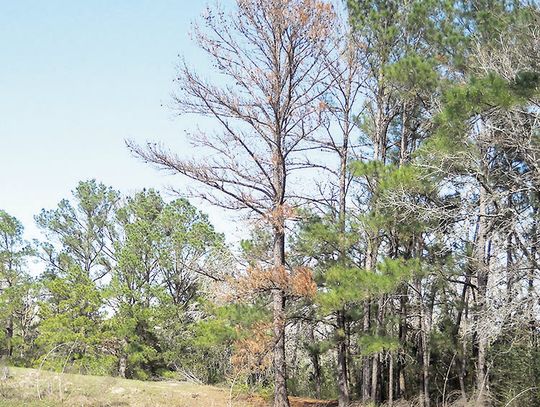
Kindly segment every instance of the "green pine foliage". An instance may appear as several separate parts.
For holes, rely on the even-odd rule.
[[[111,355],[102,354],[102,345],[109,335],[103,323],[104,315],[102,293],[86,272],[76,265],[72,265],[64,272],[52,275],[47,275],[42,282],[46,295],[46,300],[39,302],[39,317],[40,321],[36,343],[40,350],[40,355],[34,362],[35,366],[39,366],[60,371],[67,371],[106,375],[114,373],[113,366],[115,358]]]
[[[30,244],[23,239],[23,226],[20,221],[3,210],[0,210],[0,324],[3,328],[0,332],[0,357],[6,357],[17,363],[26,364],[32,355],[34,337],[33,332],[35,321],[28,317],[35,314],[34,298],[36,297],[36,284],[27,271],[28,259],[34,252]]]
[[[393,259],[387,258],[377,264],[375,270],[368,270],[357,268],[335,266],[330,268],[325,274],[325,283],[323,291],[319,295],[317,300],[323,310],[329,311],[338,310],[348,305],[358,305],[367,300],[380,297],[385,294],[393,292],[404,282],[408,280],[421,271],[420,265],[417,259]]]

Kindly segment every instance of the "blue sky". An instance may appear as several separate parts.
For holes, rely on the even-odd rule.
[[[62,0],[0,0],[0,195],[0,207],[21,220],[25,224],[27,238],[39,237],[32,217],[42,208],[52,208],[74,188],[78,181],[95,178],[128,194],[144,187],[164,188],[168,185],[181,186],[180,178],[167,176],[134,159],[123,144],[128,137],[137,141],[159,140],[179,150],[190,148],[184,140],[184,131],[197,126],[194,117],[177,118],[166,105],[170,104],[175,68],[180,53],[191,63],[205,70],[207,63],[189,37],[190,25],[201,13],[206,3],[202,1],[172,0]],[[204,206],[219,230],[228,231],[231,226],[220,210]]]

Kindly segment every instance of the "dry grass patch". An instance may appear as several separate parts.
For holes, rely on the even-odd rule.
[[[229,399],[229,393],[227,389],[184,382],[171,381],[149,382],[108,377],[91,376],[72,374],[61,374],[33,369],[9,368],[9,377],[0,382],[0,407],[29,406],[49,407],[56,406],[99,407],[157,407],[161,406],[174,407],[254,407],[254,404],[241,397],[233,398],[232,405]]]

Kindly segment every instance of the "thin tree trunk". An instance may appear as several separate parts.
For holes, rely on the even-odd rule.
[[[371,396],[370,394],[371,400],[375,403],[376,403],[377,397],[378,383],[379,363],[379,356],[380,358],[379,352],[372,357],[371,378]]]
[[[409,123],[408,104],[403,102],[401,115],[402,119],[402,124],[400,144],[399,163],[400,167],[404,166],[409,160],[409,142],[410,136]],[[400,308],[399,313],[399,341],[401,345],[405,346],[407,339],[407,313],[408,291],[408,287],[405,283],[399,293]],[[404,367],[403,363],[398,361],[397,370],[398,370],[397,389],[397,396],[400,398],[405,398],[406,386]],[[393,370],[394,362],[393,355],[390,353],[390,371],[389,404],[391,407],[393,400]],[[410,257],[410,246],[405,255],[406,259]],[[394,253],[394,257],[397,257],[397,253]],[[397,249],[398,243],[395,244]]]
[[[374,401],[377,393],[378,355],[375,355],[371,357],[367,356],[364,358],[363,373],[362,399],[365,403],[370,399]],[[379,246],[379,242],[377,237],[369,237],[365,268],[369,271],[375,269],[376,263],[376,258]],[[369,335],[371,326],[370,321],[370,305],[367,300],[364,306],[364,313],[363,330],[364,334]],[[381,320],[377,317],[376,322],[375,332],[378,332]]]
[[[392,407],[394,398],[394,365],[393,356],[392,352],[389,352],[389,361],[388,382],[388,407]]]
[[[120,378],[126,378],[127,364],[127,348],[128,344],[127,339],[123,338],[120,343],[120,349],[119,351],[120,353],[118,361],[118,374]]]
[[[126,378],[127,360],[127,358],[125,354],[120,355],[119,364],[118,370],[120,379],[121,378]]]
[[[418,325],[420,332],[420,341],[421,345],[420,348],[422,364],[422,405],[425,407],[429,407],[429,361],[428,338],[426,317],[426,307],[425,307],[422,289],[421,279],[419,277],[416,282],[416,289],[418,294],[419,308]]]
[[[423,388],[423,403],[424,407],[430,407],[429,382],[429,359],[430,361],[429,353],[429,347],[428,334],[424,332],[422,335],[422,359],[423,361],[422,366]]]
[[[370,390],[371,382],[371,374],[370,357],[365,355],[362,359],[362,401],[365,403],[369,401],[371,394]],[[370,305],[367,300],[364,304],[363,329],[363,334],[368,334],[370,327]]]
[[[6,346],[7,350],[6,351],[8,358],[11,358],[13,354],[13,344],[14,328],[13,319],[9,318],[5,329],[6,335]]]
[[[372,360],[372,366],[371,389],[371,400],[376,403],[379,401],[379,397],[380,393],[379,388],[379,378],[381,358],[381,353],[377,353]],[[383,335],[382,328],[383,324],[384,312],[385,296],[381,296],[378,301],[377,313],[375,331],[376,335]]]
[[[346,258],[347,254],[345,244],[346,222],[346,193],[348,149],[349,125],[348,116],[350,112],[346,111],[347,116],[344,125],[343,143],[340,152],[339,200],[339,231],[341,236],[340,243],[340,262],[346,267]],[[345,314],[345,309],[337,311],[338,340],[337,349],[338,385],[338,403],[339,407],[344,407],[348,406],[350,400],[347,367],[346,321]]]
[[[511,303],[513,299],[513,291],[514,273],[513,266],[514,262],[513,257],[513,244],[512,240],[513,234],[509,233],[507,237],[506,248],[506,273],[507,277],[506,288],[506,300],[507,304]]]
[[[488,192],[481,181],[480,186],[479,206],[478,227],[477,241],[475,247],[475,260],[477,271],[477,285],[478,289],[477,296],[477,304],[476,327],[475,333],[476,335],[477,357],[476,376],[477,406],[483,406],[486,404],[485,397],[485,391],[487,387],[486,361],[487,343],[487,334],[482,323],[485,317],[486,307],[486,298],[488,278],[488,269],[486,261],[486,251],[488,227],[487,226],[487,214]]]
[[[384,106],[386,105],[386,92],[383,84],[384,74],[382,68],[378,74],[378,84],[376,100],[377,110],[374,117],[375,123],[375,128],[372,136],[373,146],[373,159],[384,164],[386,159],[387,139],[387,134],[389,123]],[[363,363],[362,386],[362,401],[366,402],[370,400],[375,401],[377,394],[379,354],[372,357],[364,357]],[[371,230],[366,230],[367,242],[365,269],[368,271],[374,270],[376,266],[378,253],[380,244],[379,237],[379,230]],[[369,334],[370,324],[369,302],[366,301],[364,308],[364,317],[363,330],[364,334]],[[376,212],[377,207],[375,195],[372,195],[370,205],[371,211]],[[376,176],[371,182],[373,188],[372,193],[376,192],[378,181]],[[377,324],[376,331],[378,331],[381,322],[377,319]]]
[[[13,347],[14,325],[13,318],[10,314],[5,328],[6,342],[6,356],[11,359],[13,352]],[[14,270],[14,265],[11,259],[10,259],[7,265],[7,270]],[[13,286],[13,282],[8,278],[7,285],[9,289]]]
[[[401,367],[399,373],[399,379],[398,383],[399,385],[399,396],[400,398],[404,398],[406,393],[406,386],[405,373],[403,367]]]
[[[467,374],[467,345],[468,343],[466,335],[463,335],[461,343],[461,353],[462,351],[461,359],[461,363],[459,377],[461,394],[464,401],[467,400],[467,392],[466,383],[465,379]],[[469,314],[468,310],[468,299],[470,295],[465,289],[464,292],[463,307],[464,317],[463,321],[467,321],[468,315]]]
[[[399,334],[399,340],[401,345],[405,346],[407,339],[407,315],[408,289],[407,285],[404,285],[400,297],[400,311]],[[398,369],[397,396],[400,398],[405,398],[406,386],[405,374],[404,369],[404,364],[400,361],[398,361]],[[399,353],[400,355],[402,351],[400,349]]]
[[[400,144],[399,165],[402,166],[406,164],[409,159],[409,132],[410,134],[409,127],[409,116],[407,111],[408,107],[407,103],[403,103],[402,108],[401,117],[402,115],[402,124]]]
[[[428,300],[428,305],[425,309],[424,316],[424,326],[422,330],[423,334],[423,391],[424,407],[430,407],[430,370],[429,370],[431,362],[431,342],[430,337],[431,331],[433,310],[436,292],[436,286],[432,285],[430,294]]]
[[[459,333],[462,322],[464,320],[463,316],[465,313],[465,319],[467,316],[467,310],[468,288],[471,278],[470,272],[467,272],[465,278],[465,284],[463,284],[460,303],[458,309],[456,320],[452,336],[456,349],[461,348],[458,358],[458,362],[460,367],[458,377],[462,399],[466,401],[467,397],[465,378],[467,370],[467,365],[466,361],[467,357],[467,342],[465,336],[464,336],[460,344],[459,337]]]
[[[536,202],[540,199],[540,192],[536,197],[535,203],[533,209],[533,225],[531,231],[531,238],[532,242],[530,252],[531,262],[528,274],[528,299],[529,327],[531,335],[531,346],[535,346],[537,333],[536,332],[535,303],[534,282],[538,264],[537,260],[538,250],[537,246],[539,237],[538,234],[539,229],[538,226],[538,222],[539,210]]]
[[[319,355],[318,351],[310,351],[310,356],[311,362],[313,366],[313,377],[315,388],[315,395],[317,399],[321,398],[322,381],[320,364]],[[315,343],[314,327],[311,324],[308,333],[310,342],[313,344]]]

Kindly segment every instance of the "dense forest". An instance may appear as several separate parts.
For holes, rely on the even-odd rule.
[[[540,5],[535,1],[479,0],[354,0],[332,3],[322,0],[237,0],[232,9],[209,6],[194,28],[193,39],[207,55],[213,75],[209,77],[182,59],[177,68],[172,105],[175,113],[193,116],[192,152],[175,152],[157,140],[146,145],[125,142],[135,158],[190,181],[190,191],[178,190],[178,199],[165,199],[158,191],[145,189],[128,196],[95,180],[79,182],[70,196],[34,216],[43,239],[26,242],[20,221],[0,210],[0,351],[8,364],[63,371],[144,379],[177,378],[212,384],[226,383],[242,391],[263,394],[277,407],[289,406],[289,395],[338,400],[339,406],[409,403],[421,406],[540,406]],[[230,242],[194,204],[207,200],[245,225],[245,240]],[[215,123],[210,132],[196,127],[197,120],[202,117]],[[30,271],[36,262],[44,267],[39,275]]]

